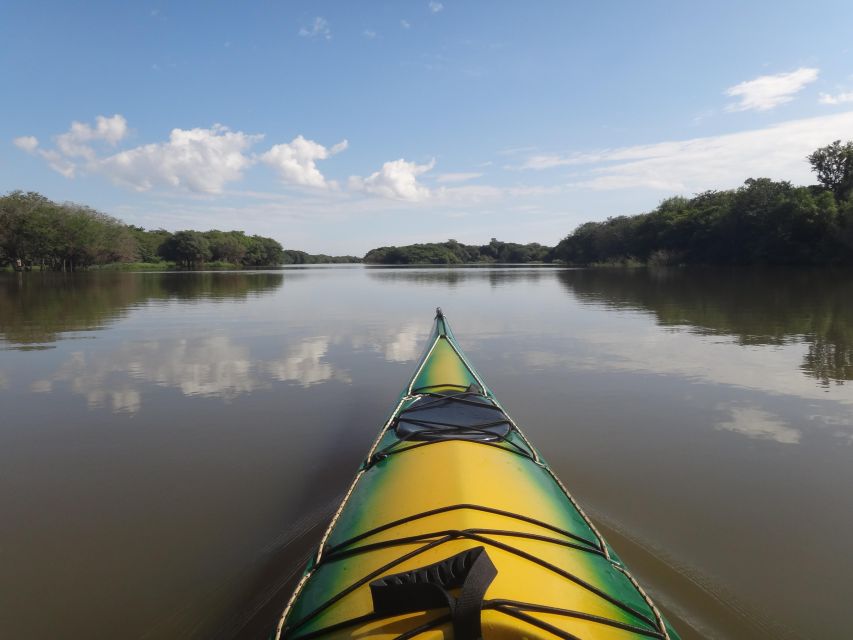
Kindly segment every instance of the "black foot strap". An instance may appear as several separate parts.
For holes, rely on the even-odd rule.
[[[382,615],[393,615],[446,607],[450,610],[455,640],[478,640],[482,637],[480,615],[485,592],[497,574],[497,570],[483,547],[479,546],[460,553],[432,565],[380,578],[370,583],[375,613]],[[458,597],[454,597],[449,590],[460,588]]]

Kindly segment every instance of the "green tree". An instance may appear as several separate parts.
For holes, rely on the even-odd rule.
[[[821,184],[832,191],[838,199],[846,199],[853,195],[853,140],[842,144],[840,140],[836,140],[831,144],[816,150],[807,157]]]
[[[172,260],[188,268],[193,268],[211,259],[211,252],[209,243],[202,233],[195,231],[178,231],[168,239],[160,248],[160,255],[168,260]]]

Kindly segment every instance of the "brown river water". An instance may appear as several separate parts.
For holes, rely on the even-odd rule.
[[[853,582],[853,272],[791,270],[576,270],[541,267],[435,268],[374,268],[351,266],[255,272],[0,274],[0,638],[265,638],[329,517],[420,354],[436,305],[444,309],[462,346],[484,378],[685,638],[849,638]]]

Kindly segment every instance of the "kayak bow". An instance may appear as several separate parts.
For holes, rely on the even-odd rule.
[[[407,639],[416,637],[500,640],[517,638],[623,640],[653,638],[677,640],[677,636],[650,599],[466,359],[439,308],[428,347],[340,505],[282,615],[275,637],[291,640],[359,638]]]

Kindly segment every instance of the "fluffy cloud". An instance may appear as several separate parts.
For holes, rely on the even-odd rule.
[[[834,105],[853,102],[853,92],[845,92],[834,95],[823,93],[819,93],[819,101],[821,104]]]
[[[20,149],[28,153],[34,153],[38,147],[39,143],[38,139],[33,136],[22,136],[14,139],[13,144]]]
[[[433,13],[437,13],[443,10],[444,6],[441,2],[433,1],[429,1],[428,6],[429,10]]]
[[[381,169],[366,178],[354,176],[350,178],[349,185],[351,189],[358,190],[383,197],[414,202],[424,200],[430,196],[430,190],[416,180],[418,176],[431,170],[435,164],[435,160],[422,165],[400,159],[384,163]]]
[[[261,161],[275,169],[283,182],[305,186],[322,187],[329,186],[324,177],[316,167],[316,161],[325,159],[346,149],[349,143],[344,140],[329,149],[318,143],[306,139],[300,135],[289,143],[275,145],[259,157]]]
[[[56,148],[41,148],[38,139],[32,136],[20,136],[12,141],[21,150],[42,157],[52,169],[71,179],[79,169],[106,176],[117,184],[139,191],[162,187],[212,194],[221,193],[227,184],[242,179],[244,170],[259,161],[274,168],[284,183],[324,188],[336,184],[327,181],[317,168],[316,163],[346,149],[349,143],[345,140],[329,148],[299,135],[289,143],[275,145],[256,157],[249,149],[263,138],[263,134],[249,134],[217,124],[210,128],[173,129],[167,141],[148,144],[105,155],[99,154],[95,142],[113,146],[125,137],[128,129],[126,119],[118,114],[111,117],[97,116],[94,126],[74,121],[68,131],[56,137]]]
[[[180,188],[203,193],[220,193],[226,183],[242,179],[242,173],[253,161],[244,153],[263,136],[231,131],[220,124],[208,129],[198,128],[189,130],[173,129],[167,142],[148,144],[121,152],[95,162],[91,167],[109,177],[115,182],[142,192],[158,186]]]
[[[332,37],[330,28],[328,22],[324,17],[317,16],[309,27],[302,26],[298,32],[300,36],[311,38],[322,38],[328,40]]]
[[[68,178],[74,177],[78,168],[77,160],[82,160],[88,163],[94,162],[97,155],[93,143],[105,143],[113,147],[126,136],[128,129],[126,119],[118,113],[110,117],[98,115],[94,126],[84,123],[73,121],[68,131],[55,137],[56,149],[41,149],[37,138],[33,136],[22,136],[14,139],[13,143],[20,149],[29,153],[38,155],[45,159],[51,168]]]
[[[620,148],[593,153],[558,155],[541,155],[530,158],[519,168],[538,169],[569,165],[588,168],[576,174],[572,186],[605,190],[627,188],[643,188],[682,192],[698,192],[706,189],[735,187],[748,177],[767,177],[805,183],[812,179],[806,157],[811,151],[836,139],[853,137],[853,111],[834,115],[790,121],[760,129],[725,135]]]
[[[726,106],[726,111],[741,111],[750,110],[765,111],[793,100],[793,96],[800,91],[808,84],[816,80],[820,71],[816,68],[809,68],[803,67],[792,72],[761,76],[749,81],[742,82],[727,89],[724,94],[731,97],[738,98],[740,102]]]
[[[90,160],[95,157],[95,151],[91,146],[92,142],[102,141],[114,146],[127,135],[127,122],[123,116],[116,114],[110,117],[97,116],[95,128],[85,123],[74,121],[67,132],[56,137],[56,148],[67,158],[80,157]]]

